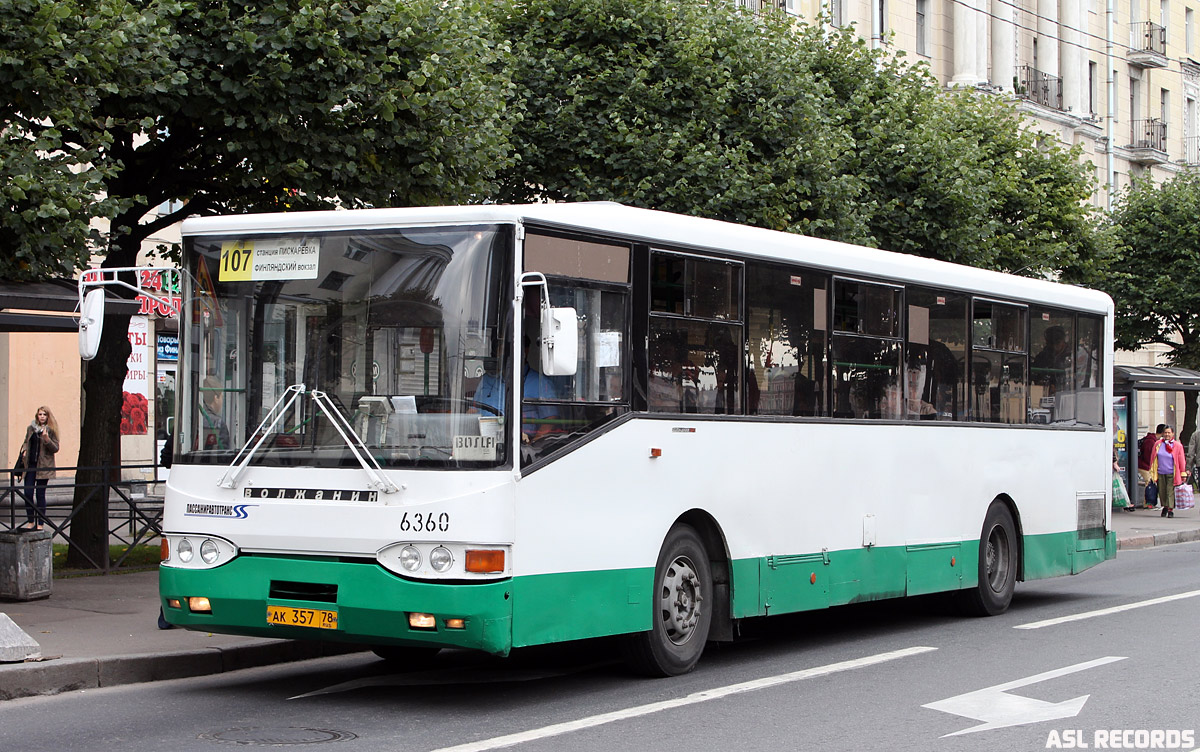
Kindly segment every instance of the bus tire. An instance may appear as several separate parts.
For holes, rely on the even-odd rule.
[[[975,588],[961,592],[960,603],[967,614],[975,616],[993,616],[1003,613],[1008,609],[1014,593],[1017,568],[1018,546],[1015,523],[1007,506],[999,502],[993,502],[986,515],[979,544],[978,581]]]
[[[713,582],[708,554],[700,537],[694,528],[680,523],[669,532],[657,560],[652,598],[652,625],[651,630],[627,636],[625,659],[632,669],[647,676],[660,677],[681,675],[692,670],[698,662],[707,641],[713,613]]]
[[[436,647],[410,647],[390,645],[375,645],[370,647],[371,651],[378,657],[386,662],[390,668],[410,670],[419,670],[428,668],[433,665],[435,656],[442,650]]]

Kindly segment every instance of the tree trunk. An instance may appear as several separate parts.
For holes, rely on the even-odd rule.
[[[108,552],[108,515],[109,483],[114,471],[119,474],[119,467],[113,467],[114,447],[119,447],[122,397],[122,390],[131,349],[127,334],[130,315],[105,315],[101,344],[96,357],[87,363],[83,386],[84,402],[73,509],[74,516],[70,528],[70,543],[66,563],[67,568],[107,568]]]

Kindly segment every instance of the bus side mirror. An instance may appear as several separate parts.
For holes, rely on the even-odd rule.
[[[86,360],[94,359],[98,351],[103,328],[105,301],[105,292],[103,288],[94,288],[85,294],[80,310],[79,333],[79,351],[81,359]]]
[[[577,368],[578,332],[578,320],[575,308],[559,308],[543,307],[541,311],[541,362],[544,376],[566,376],[575,375]]]

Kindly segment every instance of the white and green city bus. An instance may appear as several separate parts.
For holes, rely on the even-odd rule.
[[[632,664],[649,674],[670,675],[691,670],[708,641],[732,640],[740,620],[891,597],[952,591],[976,614],[997,614],[1008,608],[1016,581],[1077,573],[1116,555],[1110,526],[1112,302],[1098,292],[778,232],[604,203],[412,208],[194,218],[183,223],[184,305],[180,321],[180,407],[165,509],[161,596],[168,621],[198,631],[362,643],[393,659],[422,658],[442,648],[469,648],[503,656],[516,647],[623,634]]]

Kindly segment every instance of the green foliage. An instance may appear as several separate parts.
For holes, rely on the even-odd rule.
[[[1098,247],[1087,202],[1093,186],[1078,152],[1041,144],[1008,102],[993,96],[942,90],[926,70],[868,46],[850,30],[793,24],[780,14],[750,14],[725,3],[680,3],[673,0],[515,0],[500,22],[514,42],[515,109],[523,110],[512,137],[519,159],[503,176],[502,196],[506,200],[609,200],[799,232],[984,267],[1040,276],[1094,256]]]
[[[501,196],[507,200],[607,200],[782,229],[812,229],[830,221],[840,200],[847,198],[852,179],[835,173],[833,158],[849,146],[826,114],[827,91],[811,74],[801,42],[783,19],[738,12],[723,4],[683,3],[665,0],[516,0],[504,21],[504,32],[514,40],[515,105],[524,116],[512,136],[520,161],[505,173]]]
[[[466,202],[492,191],[494,171],[507,163],[509,126],[502,116],[508,85],[504,75],[505,44],[498,42],[479,1],[268,0],[264,2],[199,0],[0,0],[0,108],[5,136],[0,157],[5,217],[0,227],[0,276],[32,277],[69,270],[98,249],[121,254],[120,264],[131,264],[142,239],[186,214],[321,207]],[[189,202],[175,215],[155,219],[150,211],[170,198]],[[106,248],[88,227],[93,217],[114,221]]]
[[[838,126],[849,132],[855,147],[843,161],[843,170],[858,177],[862,184],[858,208],[868,232],[863,236],[838,238],[943,260],[1030,275],[1058,271],[1098,252],[1089,200],[1094,184],[1078,149],[1068,150],[1039,137],[1005,99],[971,90],[942,90],[923,65],[909,66],[903,59],[872,50],[845,29],[826,37],[826,44],[809,43],[818,77],[829,83],[837,98]]]
[[[1173,364],[1193,369],[1200,368],[1200,174],[1188,170],[1157,186],[1148,179],[1137,181],[1119,200],[1109,217],[1114,246],[1112,255],[1105,266],[1097,268],[1087,281],[1112,295],[1116,308],[1116,346],[1123,349],[1134,350],[1151,343],[1165,344],[1171,348],[1170,359]]]

